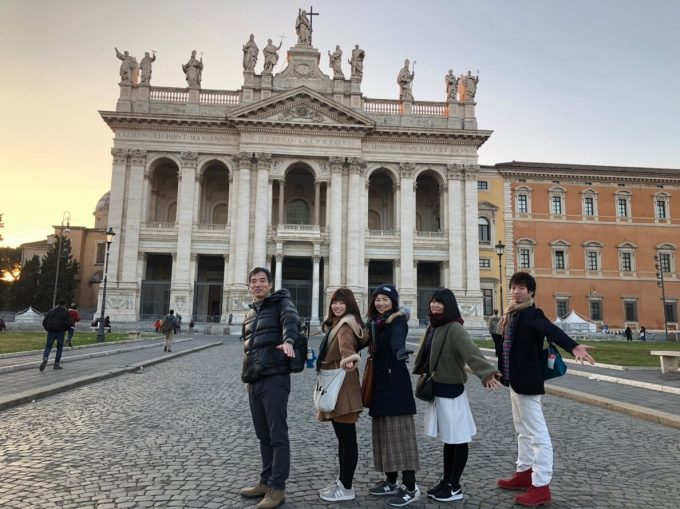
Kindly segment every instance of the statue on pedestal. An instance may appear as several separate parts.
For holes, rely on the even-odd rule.
[[[119,72],[121,80],[120,83],[122,85],[133,85],[132,76],[133,68],[138,67],[135,59],[131,56],[127,50],[121,53],[116,46],[115,49],[117,58],[122,61]]]
[[[363,63],[365,55],[365,51],[361,49],[357,43],[352,51],[352,58],[348,62],[351,67],[351,79],[357,81],[361,81],[363,77]]]
[[[191,56],[189,60],[186,64],[182,65],[182,69],[185,74],[187,83],[189,88],[200,88],[202,77],[202,71],[203,69],[202,56],[200,60],[196,59],[196,50],[192,50]]]
[[[259,49],[254,40],[254,35],[250,33],[250,37],[248,41],[243,47],[243,68],[244,72],[253,72],[258,58]]]
[[[264,59],[264,68],[263,73],[272,73],[275,67],[278,62],[279,58],[278,52],[282,45],[282,41],[278,47],[274,46],[272,42],[272,39],[268,39],[268,44],[264,47],[263,51]]]
[[[152,72],[152,64],[156,59],[156,52],[152,50],[153,56],[150,56],[149,52],[145,52],[145,55],[140,64],[141,72],[141,86],[149,86]]]
[[[471,71],[467,71],[467,75],[461,75],[459,79],[458,89],[459,99],[460,102],[469,103],[473,102],[476,94],[477,85],[479,81],[479,76],[472,76]]]
[[[341,67],[342,61],[342,56],[343,52],[337,44],[334,53],[328,52],[329,60],[329,65],[333,70],[334,74],[332,79],[344,79],[344,74]]]
[[[404,67],[400,71],[397,78],[397,82],[400,87],[400,101],[413,101],[412,88],[412,82],[414,78],[415,73],[410,71],[410,62],[407,58],[404,63]]]
[[[445,75],[446,93],[446,98],[447,102],[456,102],[456,95],[458,91],[458,80],[454,74],[453,70],[449,68],[448,74]]]
[[[298,44],[311,45],[311,39],[312,31],[309,19],[305,9],[299,9],[299,13],[297,17],[295,25],[296,33],[298,36]]]

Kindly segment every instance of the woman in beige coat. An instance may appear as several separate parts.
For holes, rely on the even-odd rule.
[[[321,344],[317,364],[317,370],[343,368],[346,372],[344,380],[339,392],[335,409],[331,412],[318,412],[316,418],[320,421],[331,421],[334,430],[338,440],[339,478],[326,488],[320,491],[320,499],[331,502],[355,499],[352,482],[358,459],[358,449],[355,424],[363,407],[358,367],[360,357],[357,352],[367,343],[367,336],[357,303],[352,291],[346,288],[339,288],[332,295],[326,320],[323,327],[326,334]]]

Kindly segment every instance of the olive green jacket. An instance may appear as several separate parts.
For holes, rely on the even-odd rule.
[[[489,376],[498,372],[497,368],[486,360],[478,347],[470,338],[467,332],[459,322],[453,322],[440,326],[435,331],[430,352],[429,366],[431,370],[436,365],[436,370],[433,378],[435,382],[450,384],[463,384],[468,380],[465,368],[466,363],[473,373],[483,381]],[[425,374],[428,363],[425,357],[425,347],[427,336],[427,330],[421,339],[419,348],[416,358],[413,374]]]

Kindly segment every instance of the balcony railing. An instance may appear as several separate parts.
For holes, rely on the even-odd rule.
[[[225,224],[219,224],[203,223],[199,223],[197,226],[199,230],[227,230],[228,226]]]
[[[402,113],[402,104],[400,100],[377,99],[370,99],[366,98],[363,103],[364,107],[363,108],[365,113],[384,114],[391,114],[398,115]]]
[[[443,238],[444,236],[444,232],[440,231],[416,231],[414,235],[418,238]]]
[[[447,104],[440,102],[433,102],[417,101],[413,103],[413,115],[440,116],[446,116],[448,113]]]
[[[368,232],[369,236],[380,237],[395,237],[398,235],[397,234],[396,230],[391,229],[379,230],[369,229]]]
[[[150,93],[150,100],[156,102],[175,102],[186,103],[188,100],[188,90],[183,88],[156,87],[152,87]]]
[[[306,233],[319,234],[323,233],[323,228],[317,225],[299,224],[277,224],[276,227],[276,233],[280,234],[283,233]]]
[[[163,222],[150,221],[146,222],[146,227],[150,229],[168,229],[172,230],[175,229],[176,223],[172,222]]]
[[[224,105],[231,106],[237,106],[239,103],[239,91],[221,90],[201,90],[199,97],[199,103],[202,104]]]

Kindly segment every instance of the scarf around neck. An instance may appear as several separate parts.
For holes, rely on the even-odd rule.
[[[523,303],[519,304],[513,302],[505,311],[498,327],[498,334],[504,337],[505,328],[510,318],[518,313],[523,310],[534,305],[534,301],[532,297],[528,297]]]

